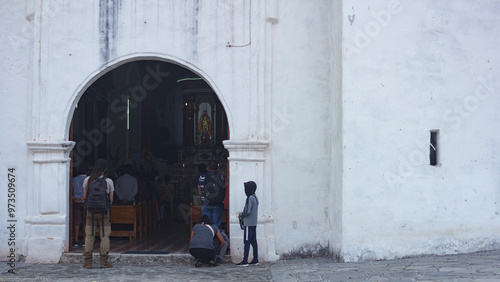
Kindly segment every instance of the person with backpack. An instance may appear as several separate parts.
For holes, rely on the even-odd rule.
[[[259,265],[258,254],[258,250],[256,230],[258,214],[258,208],[259,202],[255,193],[257,186],[254,181],[249,181],[244,183],[245,195],[246,193],[247,197],[244,208],[242,212],[238,214],[238,218],[243,221],[244,237],[244,256],[242,261],[236,265],[238,266]],[[253,257],[252,261],[248,264],[248,260],[250,245],[252,246],[253,252]]]
[[[207,215],[212,221],[217,228],[220,228],[223,212],[224,206],[224,202],[226,186],[226,182],[224,176],[217,171],[218,167],[218,163],[213,160],[208,163],[207,172],[199,176],[198,186],[201,198],[202,205],[201,210],[202,215]]]
[[[107,161],[104,159],[97,159],[93,170],[90,175],[84,181],[83,185],[87,211],[86,224],[85,250],[83,254],[85,258],[83,268],[92,268],[92,254],[95,237],[95,232],[99,231],[101,241],[100,244],[100,268],[109,268],[113,266],[108,260],[108,255],[110,247],[111,221],[111,206],[113,202],[114,186],[112,180],[104,176],[107,170]]]

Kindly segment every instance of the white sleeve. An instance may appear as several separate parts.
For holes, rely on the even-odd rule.
[[[115,191],[113,182],[110,178],[106,178],[107,186],[108,190],[108,194]]]
[[[84,179],[83,186],[84,190],[87,190],[88,188],[88,183],[89,177],[87,177]]]

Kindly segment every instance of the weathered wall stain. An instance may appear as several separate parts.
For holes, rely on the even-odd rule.
[[[196,59],[198,56],[198,48],[197,50],[198,44],[198,34],[199,16],[200,4],[199,0],[194,0],[193,3],[193,25],[192,29],[193,41],[193,57]]]
[[[99,0],[99,30],[100,52],[101,57],[105,62],[109,61],[110,57],[114,56],[116,52],[115,40],[117,35],[118,29],[118,19],[120,11],[121,5],[121,0]]]
[[[351,25],[351,27],[355,19],[354,7],[352,7],[352,15],[348,15],[348,19]]]
[[[307,244],[300,247],[298,248],[293,250],[289,250],[288,252],[281,254],[280,254],[282,259],[294,259],[301,258],[322,257],[331,257],[336,260],[338,261],[340,259],[336,256],[332,257],[329,248],[329,246],[324,246],[320,244]]]

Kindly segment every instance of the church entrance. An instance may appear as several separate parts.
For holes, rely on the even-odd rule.
[[[111,252],[187,253],[191,226],[200,216],[197,180],[204,165],[213,159],[219,163],[219,171],[227,177],[228,155],[221,141],[229,139],[228,121],[223,108],[217,96],[208,84],[194,72],[175,64],[153,60],[139,60],[124,64],[104,74],[87,89],[80,99],[74,112],[69,136],[76,144],[71,154],[71,179],[91,169],[99,157],[108,160],[108,177],[114,181],[128,171],[137,181],[137,191],[131,200],[115,192],[114,204],[112,208],[112,223]],[[82,253],[83,230],[75,227],[76,205],[70,204],[70,250]],[[74,203],[73,186],[71,182],[69,202]],[[223,221],[228,222],[226,212]]]

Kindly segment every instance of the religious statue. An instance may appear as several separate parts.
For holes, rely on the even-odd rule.
[[[200,118],[198,127],[198,131],[200,135],[201,140],[201,144],[210,144],[211,138],[211,129],[211,122],[210,118],[207,114],[207,113],[206,109],[205,111],[204,109],[203,114]]]

